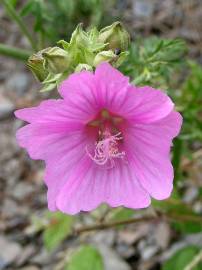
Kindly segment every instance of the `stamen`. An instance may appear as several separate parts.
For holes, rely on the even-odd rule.
[[[118,148],[118,141],[122,140],[121,132],[118,133],[112,136],[108,129],[103,132],[103,134],[101,133],[99,134],[104,136],[102,137],[104,138],[95,143],[95,147],[94,154],[93,156],[89,151],[87,147],[86,146],[86,151],[89,157],[98,165],[104,165],[108,162],[110,162],[111,168],[115,166],[115,162],[114,159],[117,158],[122,159],[125,157],[125,153],[124,151],[120,152]]]

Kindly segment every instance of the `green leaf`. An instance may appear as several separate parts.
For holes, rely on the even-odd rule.
[[[177,221],[172,224],[173,226],[176,230],[181,232],[182,233],[198,233],[202,231],[202,220],[201,218],[201,222],[197,222],[193,220],[194,221],[188,221],[184,222],[186,221],[181,222]],[[193,215],[194,218],[197,215]]]
[[[65,13],[68,18],[72,18],[73,15],[75,11],[76,7],[76,1],[74,0],[61,0],[57,1],[57,3],[58,7],[62,13]]]
[[[179,219],[179,220],[173,221],[172,224],[174,228],[182,233],[196,233],[201,232],[202,228],[202,219],[201,215],[198,214],[193,211],[191,207],[182,202],[176,197],[177,198],[172,198],[162,201],[158,201],[154,200],[152,201],[152,205],[157,209],[158,209],[162,211],[166,214],[167,213],[172,215],[172,214],[176,215]],[[193,217],[193,220],[181,221],[180,220],[180,215],[185,216]]]
[[[69,216],[59,212],[55,213],[49,213],[49,225],[45,230],[43,234],[43,238],[45,246],[48,250],[52,250],[58,247],[61,243],[71,232],[71,230],[73,222],[73,217],[71,216]]]
[[[143,85],[148,84],[156,88],[162,89],[166,89],[175,82],[173,79],[173,74],[178,68],[183,66],[185,57],[186,49],[185,43],[183,40],[177,39],[172,40],[168,39],[163,39],[156,37],[151,37],[146,39],[138,39],[131,44],[130,52],[130,56],[127,61],[126,60],[121,69],[125,75],[129,75],[130,77],[134,78],[134,83],[139,85]]]
[[[18,0],[8,0],[9,3],[14,7],[16,7]]]
[[[183,270],[193,259],[198,253],[200,250],[200,248],[195,246],[189,246],[177,251],[168,261],[167,260],[163,266],[162,270]],[[198,270],[202,269],[202,263],[199,263],[201,264],[197,266],[192,269],[193,270]]]
[[[84,245],[86,246],[82,246],[78,251],[76,251],[70,259],[69,263],[68,264],[65,268],[64,270],[104,270],[104,267],[103,260],[98,250],[94,247],[89,245]]]
[[[33,12],[35,5],[36,4],[35,1],[31,0],[29,1],[25,4],[20,12],[21,17],[22,16],[26,16]]]

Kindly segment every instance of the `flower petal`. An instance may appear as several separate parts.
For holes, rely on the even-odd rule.
[[[116,113],[119,112],[119,111],[123,104],[128,94],[129,78],[125,76],[120,72],[116,69],[112,67],[109,63],[101,63],[96,69],[95,74],[95,78],[98,91],[97,92],[97,98],[101,107],[107,109],[112,112]]]
[[[48,188],[48,205],[50,210],[55,211],[56,209],[56,199],[60,191],[68,180],[70,175],[75,173],[75,169],[81,161],[86,155],[85,147],[89,142],[89,138],[82,134],[72,134],[61,148],[57,150],[56,154],[51,156],[46,161],[45,182]]]
[[[162,91],[154,89],[148,86],[144,87],[138,87],[130,86],[127,93],[127,97],[122,105],[119,114],[124,115],[128,121],[132,121],[138,123],[152,123],[165,117],[173,110],[174,105],[170,98]]]
[[[69,106],[74,106],[77,110],[81,112],[84,118],[88,120],[92,118],[99,110],[99,106],[97,102],[96,92],[97,92],[96,86],[95,83],[95,79],[93,73],[87,71],[83,71],[79,73],[75,73],[71,75],[59,85],[59,92],[64,99],[68,107]]]
[[[142,188],[138,182],[133,170],[126,164],[121,163],[117,164],[115,168],[109,170],[103,169],[94,164],[87,158],[83,159],[70,176],[66,183],[62,188],[57,198],[56,204],[58,209],[63,212],[70,214],[75,214],[81,211],[90,211],[94,209],[102,203],[107,203],[113,207],[123,206],[136,209],[149,206],[150,202],[150,198],[147,192]]]
[[[52,99],[48,100],[46,100],[41,102],[39,106],[28,108],[22,109],[15,111],[15,116],[20,119],[26,121],[30,123],[42,123],[47,122],[55,124],[57,122],[61,123],[62,122],[68,122],[73,121],[77,123],[82,123],[86,120],[82,112],[75,107],[74,105],[70,104],[67,105],[65,101],[61,99],[56,100]]]
[[[155,123],[145,125],[141,124],[137,124],[130,128],[129,127],[128,133],[125,138],[125,143],[127,151],[128,158],[131,163],[139,181],[143,188],[148,191],[151,196],[157,199],[161,200],[169,197],[173,187],[173,168],[170,159],[169,155],[170,149],[172,143],[172,139],[178,134],[182,123],[182,118],[180,114],[176,112],[172,112],[165,118]]]
[[[73,123],[63,125],[59,125],[59,123],[54,124],[46,123],[40,124],[42,123],[36,123],[32,124],[29,124],[22,128],[18,130],[16,135],[18,142],[20,146],[26,148],[29,154],[32,159],[40,159],[45,160],[49,158],[52,154],[55,155],[59,149],[65,149],[65,146],[69,140],[71,140],[79,134],[79,138],[82,139],[82,130],[80,126],[77,126]]]
[[[100,81],[100,83],[106,84],[110,84],[110,82],[119,82],[121,85],[126,84],[126,86],[129,82],[129,78],[126,76],[125,76],[119,71],[115,68],[110,65],[109,63],[105,62],[104,62],[99,65],[98,66],[95,71],[95,78]]]

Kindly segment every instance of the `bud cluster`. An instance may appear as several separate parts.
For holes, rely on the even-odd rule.
[[[128,33],[120,22],[116,22],[111,25],[104,28],[99,31],[95,28],[93,28],[89,31],[84,31],[81,24],[79,24],[73,33],[69,43],[64,40],[60,40],[57,47],[50,47],[42,50],[32,55],[28,60],[28,66],[34,74],[37,79],[42,82],[44,86],[40,91],[48,91],[53,89],[70,74],[74,72],[78,72],[85,70],[93,71],[101,62],[109,62],[115,67],[120,66],[123,62],[128,54],[127,50],[130,42],[130,38]]]

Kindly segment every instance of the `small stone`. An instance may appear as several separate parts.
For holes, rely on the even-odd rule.
[[[197,198],[198,194],[198,189],[195,187],[191,187],[187,189],[184,195],[183,201],[186,203],[191,203]]]
[[[115,240],[115,232],[112,230],[107,230],[109,231],[101,232],[103,231],[98,232],[92,236],[92,241],[96,244],[100,244],[100,243],[104,244],[108,246],[112,246]]]
[[[98,245],[100,246],[97,246],[100,252],[103,257],[105,268],[103,269],[108,270],[131,270],[131,267],[122,259],[121,258],[116,252],[107,246],[102,244]]]
[[[16,215],[16,213],[19,215],[27,215],[29,210],[28,209],[26,206],[19,205],[19,204],[17,205],[15,201],[12,200],[7,198],[7,199],[4,200],[2,208],[2,212],[5,217],[10,218],[11,218]]]
[[[166,222],[162,222],[158,224],[157,223],[156,228],[154,234],[155,241],[158,246],[162,249],[166,249],[168,246],[170,241],[171,235],[171,231],[169,226]]]
[[[157,246],[149,246],[145,247],[142,251],[141,256],[143,260],[148,260],[155,255],[158,251],[159,250]]]
[[[198,202],[196,202],[193,206],[194,211],[197,213],[202,215],[202,204],[199,200]]]
[[[118,245],[117,243],[116,249],[119,254],[124,258],[128,258],[134,255],[135,253],[135,248],[131,246],[124,243],[119,243]]]
[[[0,120],[7,118],[10,114],[11,115],[15,108],[14,104],[8,99],[2,95],[0,93]]]
[[[6,87],[8,91],[12,91],[18,95],[18,96],[22,96],[28,90],[29,82],[29,78],[27,74],[23,72],[17,72],[13,74],[12,74],[6,83]]]
[[[131,231],[127,230],[122,230],[118,232],[118,241],[123,242],[129,245],[131,245],[135,243],[142,238],[148,234],[150,226],[148,225],[150,224],[142,224],[139,226],[137,226],[135,231],[133,230]]]
[[[15,198],[21,200],[25,199],[25,198],[29,197],[34,190],[34,189],[33,185],[29,184],[30,183],[21,182],[17,184],[12,192],[14,197]]]
[[[154,2],[153,4],[151,0],[133,0],[133,11],[136,16],[147,18],[151,16],[153,14],[154,10]]]
[[[36,250],[34,246],[30,245],[24,248],[23,252],[21,254],[18,259],[18,258],[16,263],[19,266],[25,264],[28,261],[28,259],[36,253]],[[30,270],[33,268],[30,268],[30,267],[33,267],[31,266],[27,268],[28,269],[30,268]],[[23,268],[23,269],[26,269],[26,268]],[[34,269],[34,268],[33,269]]]
[[[32,257],[30,261],[35,264],[49,264],[51,260],[52,254],[45,249],[42,249],[38,254]]]
[[[19,269],[23,270],[40,270],[38,267],[34,266],[27,266]]]
[[[20,245],[15,242],[11,242],[6,239],[5,237],[1,236],[0,237],[0,269],[5,269],[3,268],[10,264],[14,262],[20,255],[22,251],[22,249]]]

